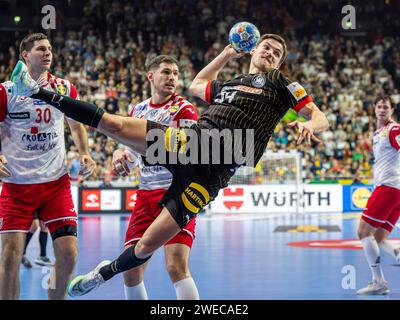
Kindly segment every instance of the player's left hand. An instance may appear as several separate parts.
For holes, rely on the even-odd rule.
[[[90,176],[94,171],[96,167],[96,162],[88,155],[80,155],[79,159],[80,161],[80,166],[81,166],[79,174],[83,176],[83,178],[86,178]]]
[[[293,128],[297,128],[299,135],[298,139],[296,144],[299,145],[305,140],[307,143],[307,145],[311,145],[311,140],[316,141],[314,142],[320,143],[323,141],[319,139],[314,135],[314,129],[313,129],[311,121],[303,122],[297,120],[292,122],[288,123],[289,126]]]

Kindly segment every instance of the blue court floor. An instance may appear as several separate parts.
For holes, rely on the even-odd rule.
[[[384,253],[381,258],[384,272],[391,289],[390,295],[381,297],[358,297],[355,290],[364,286],[370,281],[370,272],[362,252],[356,239],[358,216],[353,214],[292,216],[279,214],[275,216],[216,216],[212,217],[200,216],[197,225],[197,232],[191,255],[190,268],[198,287],[201,299],[227,299],[231,300],[252,299],[259,300],[282,299],[332,299],[336,300],[361,299],[376,299],[381,300],[400,299],[400,268],[391,256]],[[87,273],[103,259],[114,260],[122,250],[128,216],[110,215],[80,217],[79,223],[79,255],[76,274]],[[160,249],[153,257],[145,275],[145,282],[150,299],[175,299],[175,291],[165,270],[164,253]],[[50,270],[36,265],[31,269],[25,269],[22,265],[20,270],[21,288],[21,299],[47,299],[46,284]],[[122,275],[117,275],[97,290],[79,299],[124,299]],[[39,247],[36,233],[29,246],[27,255],[33,261],[39,253]],[[398,227],[392,233],[392,240],[400,244]],[[50,240],[48,246],[49,257],[54,258]]]

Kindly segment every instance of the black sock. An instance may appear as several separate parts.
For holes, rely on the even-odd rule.
[[[65,114],[66,116],[86,125],[97,128],[98,124],[100,121],[105,111],[101,108],[94,104],[89,103],[73,99],[69,97],[65,96],[40,88],[39,92],[30,97],[34,99],[39,99],[53,106]]]
[[[102,276],[105,281],[110,279],[117,274],[131,269],[135,267],[139,266],[146,262],[152,256],[146,257],[148,258],[141,259],[136,256],[134,252],[135,248],[135,244],[125,250],[119,257],[108,265],[101,268],[99,272]]]
[[[26,235],[25,245],[23,254],[25,255],[27,247],[33,235],[33,233],[29,231]]]
[[[40,231],[39,237],[40,249],[40,256],[44,257],[45,255],[46,257],[46,249],[48,236],[48,232],[46,232]]]

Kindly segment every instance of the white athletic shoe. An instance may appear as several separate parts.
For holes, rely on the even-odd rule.
[[[80,275],[74,278],[69,284],[67,288],[68,295],[71,297],[81,296],[86,294],[93,290],[97,290],[100,285],[105,282],[99,271],[102,267],[111,263],[111,260],[104,260],[96,266],[96,268],[85,275]]]
[[[359,295],[385,295],[389,293],[390,291],[388,285],[386,281],[381,282],[376,280],[373,280],[365,287],[357,291],[358,296]]]
[[[40,256],[36,258],[34,262],[38,265],[45,266],[53,266],[54,264],[49,257],[45,256]]]
[[[32,79],[25,64],[19,60],[14,69],[10,79],[14,84],[12,87],[12,94],[20,96],[30,96],[34,94],[39,92],[40,87],[38,83]]]

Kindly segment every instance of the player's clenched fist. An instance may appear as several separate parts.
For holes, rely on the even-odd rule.
[[[10,172],[5,166],[8,162],[5,156],[4,155],[0,155],[0,179],[4,178],[11,177],[11,173]]]

